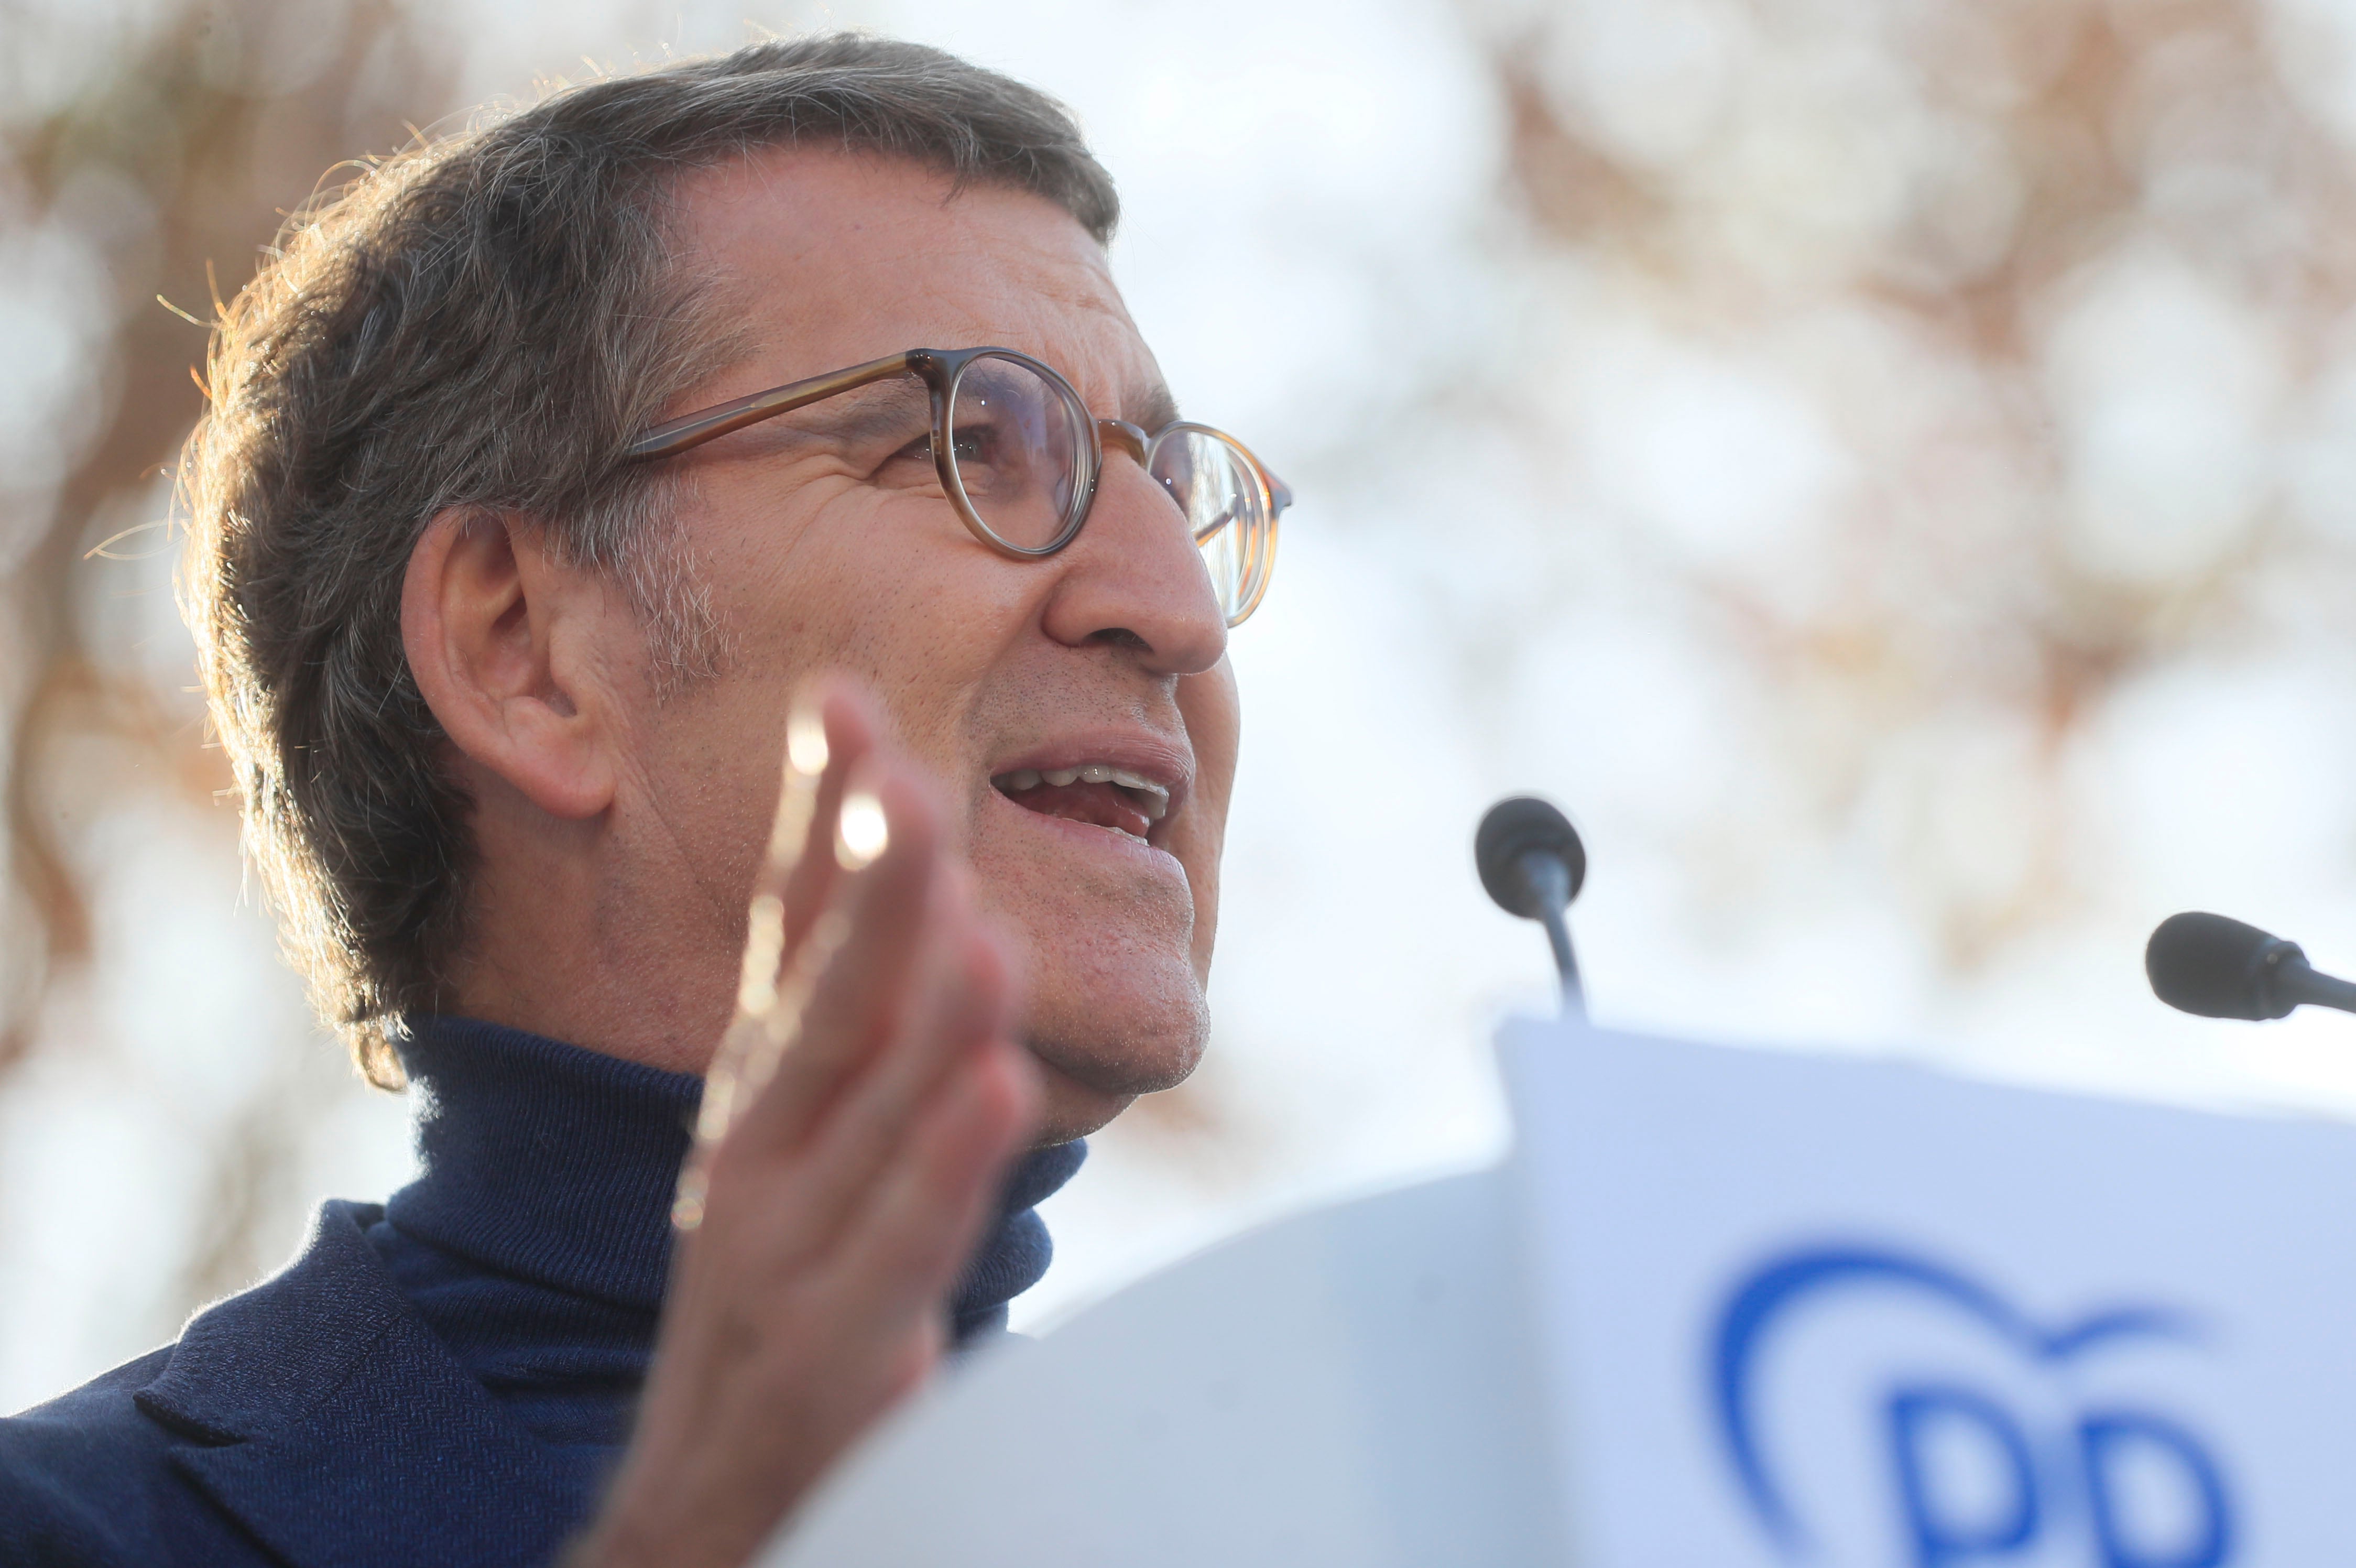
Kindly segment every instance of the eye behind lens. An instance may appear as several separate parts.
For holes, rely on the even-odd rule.
[[[951,390],[948,413],[954,470],[968,517],[997,542],[1023,553],[1043,553],[1060,546],[1076,528],[1092,476],[1092,427],[1076,401],[1058,381],[1016,358],[986,354],[965,366]]]

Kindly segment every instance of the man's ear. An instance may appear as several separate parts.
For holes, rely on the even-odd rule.
[[[402,626],[405,652],[419,691],[457,750],[554,817],[575,820],[594,816],[613,802],[616,781],[603,693],[588,688],[594,671],[575,655],[594,639],[594,622],[604,605],[601,588],[543,550],[535,527],[522,520],[484,509],[452,508],[434,516],[412,553],[402,586]]]

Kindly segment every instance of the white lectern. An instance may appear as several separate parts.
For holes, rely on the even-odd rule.
[[[1582,1564],[1584,1568],[1767,1568],[1798,1563],[1893,1568],[2291,1568],[2356,1560],[2356,1130],[2318,1122],[2207,1115],[1976,1084],[1897,1066],[1632,1038],[1569,1024],[1519,1024],[1500,1036],[1517,1140],[1507,1165],[1275,1224],[1142,1282],[1040,1340],[991,1355],[913,1404],[852,1456],[769,1549],[766,1568],[937,1563],[975,1567]]]
[[[1501,1178],[1487,1171],[1415,1187],[1273,1225],[1143,1281],[1040,1339],[988,1354],[894,1422],[826,1487],[765,1563],[770,1568],[901,1568],[931,1563],[969,1568],[1397,1567],[1552,1562],[1540,1409],[1527,1337],[1518,1330]]]

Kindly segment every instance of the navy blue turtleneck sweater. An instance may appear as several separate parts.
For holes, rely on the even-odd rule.
[[[477,1020],[418,1019],[402,1055],[418,1099],[417,1141],[423,1175],[392,1196],[366,1238],[433,1330],[523,1429],[538,1440],[584,1490],[584,1510],[626,1442],[649,1359],[670,1255],[669,1209],[702,1082]],[[1044,1274],[1052,1246],[1033,1206],[1065,1184],[1086,1157],[1083,1143],[1035,1152],[1012,1175],[998,1221],[967,1270],[949,1309],[959,1345],[1004,1329],[1008,1302]]]

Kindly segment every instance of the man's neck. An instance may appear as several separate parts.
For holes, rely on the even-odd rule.
[[[727,1024],[735,979],[731,958],[744,943],[742,908],[732,917],[674,866],[637,865],[605,822],[558,823],[492,786],[476,797],[477,873],[469,886],[467,940],[442,1011],[490,1022],[665,1070],[701,1076]]]

